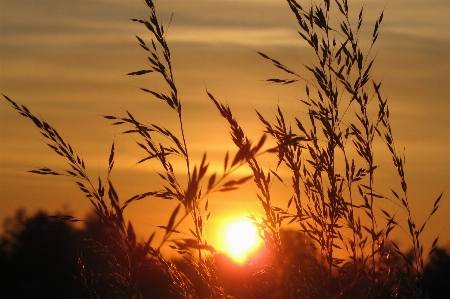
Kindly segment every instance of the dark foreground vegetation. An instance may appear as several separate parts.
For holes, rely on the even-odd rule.
[[[449,287],[432,285],[448,278],[448,254],[437,247],[438,237],[432,242],[430,252],[424,252],[422,237],[428,220],[438,209],[442,195],[430,199],[430,215],[424,223],[417,223],[411,213],[404,154],[398,150],[390,123],[389,103],[382,93],[382,83],[372,78],[373,50],[380,33],[384,11],[371,21],[366,31],[364,7],[349,7],[347,0],[286,1],[298,26],[298,34],[309,46],[314,60],[290,67],[264,53],[256,53],[273,65],[281,75],[267,79],[267,83],[300,86],[299,115],[286,117],[282,107],[276,107],[276,116],[268,117],[256,111],[264,135],[252,141],[233,114],[231,107],[222,103],[208,91],[204,94],[228,125],[231,138],[237,149],[224,153],[223,171],[210,172],[206,152],[201,161],[193,161],[185,137],[182,102],[176,82],[165,27],[159,22],[154,2],[146,0],[148,18],[132,20],[148,29],[148,37],[135,37],[148,57],[150,68],[129,72],[129,76],[157,76],[164,81],[163,92],[141,88],[148,95],[167,104],[167,111],[160,112],[177,115],[179,130],[171,131],[158,124],[137,120],[129,110],[122,116],[103,116],[115,126],[125,127],[123,133],[132,135],[145,154],[137,163],[150,163],[163,187],[121,201],[110,179],[115,160],[115,144],[112,144],[107,166],[107,178],[90,178],[82,157],[56,129],[25,107],[5,96],[14,109],[33,123],[45,139],[49,147],[67,163],[65,171],[57,171],[44,167],[30,171],[36,174],[71,177],[93,207],[97,220],[87,222],[88,230],[78,231],[60,221],[76,221],[72,216],[46,217],[42,214],[30,219],[17,218],[17,232],[2,240],[2,291],[19,292],[36,299],[39,292],[56,292],[47,296],[59,298],[66,296],[93,298],[327,298],[439,298],[433,292],[447,292]],[[260,202],[260,211],[248,216],[255,224],[264,243],[264,251],[243,266],[234,266],[223,256],[217,255],[205,236],[205,227],[211,214],[208,203],[216,193],[234,191],[247,181],[253,181],[256,199]],[[144,242],[136,236],[131,220],[123,218],[127,206],[153,197],[176,201],[177,205],[160,228],[164,231],[162,241],[155,242],[153,231]],[[398,178],[397,182],[387,182],[388,190],[379,190],[383,161],[377,161],[375,141],[384,144]],[[161,255],[161,248],[169,246],[179,253],[182,261],[172,261]],[[400,246],[391,239],[393,230],[404,231],[409,244]],[[237,178],[235,170],[247,166],[253,175]],[[183,223],[191,223],[187,238],[178,231]],[[284,195],[274,191],[274,184],[282,184],[289,190]],[[272,168],[265,167],[264,158],[272,161]],[[185,169],[173,169],[178,164],[181,158]],[[292,232],[284,231],[288,225],[297,229]]]
[[[56,220],[44,212],[38,212],[34,215],[27,215],[22,208],[12,217],[5,219],[3,226],[4,232],[0,239],[0,298],[119,298],[115,290],[117,287],[111,274],[108,258],[102,254],[102,247],[111,245],[111,240],[107,239],[106,228],[99,219],[94,216],[87,220],[84,228],[76,228],[70,223]],[[263,249],[245,265],[236,264],[224,254],[216,255],[216,264],[220,282],[228,293],[243,298],[271,298],[260,287],[261,280],[253,272],[258,263],[267,262],[267,252]],[[423,286],[430,299],[446,298],[450,292],[450,256],[446,250],[437,247],[424,269]],[[301,268],[310,269],[306,264],[315,262],[305,250],[305,239],[300,233],[292,231],[282,231],[283,247],[291,265],[298,264]],[[169,283],[155,268],[150,271],[142,272],[137,286],[144,298],[168,298],[163,285]],[[199,277],[181,260],[175,260],[176,265],[198,286],[202,285]],[[397,270],[406,273],[406,266],[400,263]],[[335,277],[335,288],[339,288],[339,279]],[[390,294],[385,294],[378,298],[390,298]],[[302,275],[315,275],[309,272]],[[304,296],[303,298],[310,298],[313,296]]]

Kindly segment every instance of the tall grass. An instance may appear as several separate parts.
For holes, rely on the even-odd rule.
[[[306,73],[313,75],[311,79],[263,53],[257,52],[289,77],[269,78],[267,82],[277,84],[294,84],[303,83],[307,97],[299,101],[307,108],[309,119],[294,118],[294,128],[286,120],[279,106],[274,121],[256,112],[266,132],[278,143],[278,162],[277,169],[264,172],[255,158],[249,161],[259,193],[258,197],[265,212],[265,217],[258,221],[264,240],[271,249],[279,268],[283,268],[285,257],[281,248],[279,232],[285,223],[297,223],[318,249],[327,268],[323,298],[331,297],[333,269],[337,270],[342,277],[351,281],[338,290],[339,297],[351,293],[364,297],[377,298],[389,287],[387,283],[395,267],[390,258],[393,253],[404,257],[411,275],[400,282],[408,285],[401,295],[398,288],[390,291],[409,298],[422,297],[420,285],[424,254],[420,238],[427,221],[418,226],[412,218],[408,197],[408,190],[404,171],[405,157],[396,149],[390,124],[388,103],[381,93],[381,84],[370,77],[374,60],[372,50],[379,36],[384,10],[375,21],[367,53],[363,52],[362,29],[364,14],[364,6],[359,9],[357,25],[351,24],[350,10],[347,1],[317,1],[307,8],[294,0],[287,0],[299,26],[298,35],[309,44],[316,57],[316,62],[305,65]],[[382,194],[374,188],[378,167],[375,161],[374,138],[381,138],[391,155],[399,177],[399,189],[391,189],[392,196]],[[407,219],[406,228],[414,250],[413,260],[408,259],[395,243],[389,239],[390,231],[402,224],[397,223],[395,213],[381,209],[384,220],[376,215],[375,206],[383,206],[382,200],[392,200],[405,212]],[[292,195],[284,207],[273,206],[275,194],[270,193],[273,177],[283,182],[276,172],[280,165],[287,167],[292,175],[291,179]],[[288,274],[284,282],[284,298],[308,293],[312,290],[303,290],[295,285],[289,286],[290,278]],[[228,120],[233,133],[238,130],[230,112],[209,95],[217,106],[222,116]],[[430,216],[436,212],[442,193],[434,203]],[[245,137],[239,140],[232,139],[239,148],[246,143]],[[347,256],[343,260],[338,251],[344,251]],[[437,239],[432,244],[433,252]],[[394,250],[388,249],[391,243]]]
[[[417,224],[412,218],[404,169],[405,157],[396,147],[391,126],[388,101],[381,93],[381,83],[372,78],[373,50],[380,33],[384,10],[375,18],[371,38],[362,41],[364,6],[358,8],[356,25],[352,23],[352,12],[346,0],[314,1],[310,4],[302,4],[295,0],[286,0],[298,24],[298,37],[307,42],[316,59],[297,70],[262,52],[256,53],[280,70],[284,76],[267,79],[268,84],[295,84],[306,91],[306,96],[297,103],[307,110],[307,114],[287,120],[281,107],[277,108],[275,116],[271,118],[256,111],[265,134],[254,144],[234,116],[230,107],[222,103],[207,91],[207,95],[229,126],[231,138],[237,148],[235,154],[225,154],[222,172],[210,173],[206,152],[200,162],[192,161],[185,137],[182,103],[176,84],[165,27],[158,21],[154,1],[146,0],[149,18],[131,20],[149,29],[149,38],[136,37],[140,46],[147,54],[151,68],[129,72],[129,76],[160,76],[166,84],[163,93],[142,87],[142,91],[167,104],[167,113],[177,114],[179,129],[175,132],[158,125],[137,120],[129,110],[122,116],[104,115],[114,126],[126,127],[122,133],[134,135],[137,145],[145,151],[146,157],[137,162],[158,164],[161,170],[157,173],[164,183],[163,188],[136,195],[121,202],[109,178],[115,159],[115,144],[111,145],[107,178],[89,178],[83,160],[57,130],[23,106],[4,96],[20,114],[32,120],[53,151],[66,160],[68,167],[63,173],[44,167],[30,172],[45,175],[70,176],[91,203],[100,219],[105,224],[112,243],[98,246],[110,264],[109,281],[115,297],[144,298],[152,295],[139,285],[143,274],[151,270],[164,277],[161,289],[167,298],[221,298],[232,297],[219,278],[214,247],[205,239],[205,228],[210,216],[208,198],[212,193],[232,191],[253,178],[256,194],[261,206],[262,216],[248,215],[258,228],[267,250],[267,258],[252,266],[251,298],[377,298],[384,297],[423,298],[421,283],[425,255],[420,237],[427,223]],[[146,242],[139,242],[131,222],[125,220],[123,214],[128,205],[148,197],[158,197],[179,202],[164,225],[159,226],[165,231],[161,242],[154,241],[155,232],[151,233]],[[376,189],[379,171],[374,144],[378,140],[384,142],[398,174],[398,186],[391,189],[391,194],[383,194]],[[280,230],[293,224],[303,236],[308,262],[295,261],[288,255]],[[182,255],[197,278],[193,279],[160,253],[167,244]],[[399,228],[406,229],[413,249],[412,259],[390,239],[391,231]],[[189,238],[174,238],[182,223],[192,220]],[[285,184],[290,189],[287,201],[272,189],[275,183]],[[237,179],[231,175],[240,167],[249,167],[254,174]],[[273,156],[277,162],[275,169],[264,168],[259,159]],[[386,199],[400,207],[400,212],[376,208],[383,205]],[[183,159],[184,171],[174,171],[174,159]],[[277,147],[263,150],[267,136],[276,142]],[[430,216],[438,209],[442,194],[434,203]],[[281,176],[282,169],[288,169],[290,177]],[[80,258],[81,276],[85,278],[83,262]],[[431,252],[436,248],[437,239],[433,242]],[[398,222],[405,215],[406,223]]]

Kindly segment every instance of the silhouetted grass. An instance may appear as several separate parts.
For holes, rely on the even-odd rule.
[[[5,97],[19,113],[32,121],[46,139],[48,146],[68,163],[68,169],[61,173],[45,167],[30,171],[37,174],[70,176],[92,204],[98,216],[107,229],[111,242],[97,246],[109,262],[111,288],[117,297],[143,298],[139,282],[143,272],[155,270],[164,277],[161,287],[169,298],[231,298],[221,283],[216,266],[213,246],[207,242],[204,234],[209,215],[208,194],[236,190],[242,184],[253,178],[263,216],[250,215],[265,243],[267,258],[252,262],[247,297],[254,298],[378,298],[382,297],[419,298],[424,297],[421,284],[424,265],[424,253],[420,237],[428,220],[421,224],[415,223],[411,214],[404,167],[406,159],[396,147],[390,121],[388,100],[381,94],[381,83],[372,78],[373,48],[379,36],[384,10],[375,18],[372,34],[368,41],[361,40],[365,6],[358,8],[358,22],[352,24],[347,0],[315,1],[310,4],[302,4],[295,0],[286,0],[297,21],[299,37],[307,42],[316,59],[297,70],[262,52],[257,53],[284,73],[283,77],[268,78],[266,82],[276,84],[295,84],[306,91],[306,98],[300,99],[299,105],[307,109],[307,117],[286,118],[280,106],[273,120],[256,111],[265,135],[253,144],[228,106],[223,104],[207,91],[207,95],[229,125],[231,138],[237,148],[236,155],[225,155],[222,173],[209,173],[206,153],[200,163],[191,160],[185,138],[182,103],[177,88],[164,26],[158,20],[153,0],[145,0],[150,16],[146,19],[131,19],[149,30],[149,38],[135,37],[147,54],[151,68],[129,72],[130,76],[152,75],[162,77],[166,85],[162,92],[141,88],[144,92],[168,104],[168,112],[178,115],[179,130],[174,132],[156,124],[140,122],[128,110],[124,116],[104,115],[114,125],[126,127],[123,134],[132,134],[147,156],[137,163],[158,163],[161,170],[158,174],[164,183],[163,188],[135,195],[121,203],[108,176],[114,167],[115,145],[111,146],[107,179],[89,179],[83,160],[52,126],[9,98]],[[154,244],[154,231],[145,242],[138,242],[131,222],[124,219],[123,212],[128,205],[147,197],[156,197],[174,200],[178,202],[165,225],[158,226],[164,230],[162,242]],[[375,188],[379,170],[375,157],[374,141],[378,138],[385,143],[398,174],[398,186],[390,190],[392,194],[383,194]],[[288,224],[296,224],[303,237],[304,254],[301,258],[287,251],[280,231]],[[398,226],[408,233],[414,253],[409,257],[388,237]],[[167,244],[185,257],[184,271],[161,255],[161,248]],[[290,187],[290,196],[281,207],[273,203],[284,201],[272,189],[276,181]],[[171,238],[188,217],[193,223],[188,239]],[[381,218],[375,206],[384,206],[382,200],[389,200],[398,206],[402,212],[383,210]],[[278,162],[274,169],[266,169],[259,161],[261,155],[275,157]],[[229,177],[239,168],[247,165],[254,175],[235,179]],[[262,151],[267,134],[276,142],[277,148]],[[175,172],[172,162],[174,158],[184,159],[185,169]],[[442,194],[434,203],[430,216],[438,209]],[[280,176],[280,169],[289,169],[290,178]],[[406,223],[400,223],[398,213],[406,214]],[[81,276],[85,278],[83,263],[80,258]],[[436,248],[437,238],[432,245],[432,251]],[[365,52],[363,43],[369,44]]]

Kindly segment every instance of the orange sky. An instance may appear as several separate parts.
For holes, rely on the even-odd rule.
[[[141,1],[90,1],[0,0],[0,92],[25,105],[59,130],[85,160],[92,178],[105,174],[111,142],[116,141],[116,164],[112,179],[122,199],[153,189],[155,178],[151,165],[134,165],[144,156],[130,136],[117,135],[122,129],[110,126],[99,115],[108,114],[121,116],[126,108],[138,117],[176,130],[176,117],[169,116],[165,106],[135,87],[164,88],[155,77],[129,78],[123,74],[149,67],[134,37],[135,33],[144,38],[146,33],[141,27],[128,19],[145,17],[146,12]],[[254,108],[270,116],[277,103],[293,117],[297,109],[297,97],[304,95],[302,85],[284,87],[263,84],[262,80],[281,74],[252,51],[260,51],[275,57],[296,70],[302,70],[301,63],[308,63],[308,49],[295,32],[297,25],[286,3],[282,0],[234,1],[167,0],[156,2],[160,18],[166,25],[174,11],[174,17],[167,36],[172,53],[175,78],[183,104],[188,146],[194,159],[199,162],[205,149],[213,163],[220,164],[227,150],[236,151],[229,139],[226,126],[206,96],[205,87],[220,100],[228,102],[250,135],[256,140],[261,134]],[[406,147],[406,167],[413,213],[421,223],[437,196],[450,185],[449,82],[450,69],[449,48],[450,34],[448,1],[391,0],[387,4],[383,26],[378,42],[374,73],[375,79],[383,79],[383,94],[390,99],[392,123],[397,144]],[[0,218],[10,215],[19,207],[24,206],[30,211],[43,207],[52,212],[65,206],[81,219],[89,208],[89,203],[70,180],[32,175],[27,170],[44,166],[61,170],[66,165],[45,146],[43,139],[29,121],[18,115],[6,101],[0,101]],[[220,218],[258,209],[252,187],[249,183],[246,189],[210,199],[213,211],[210,231],[220,226]],[[165,223],[174,204],[160,200],[149,199],[129,206],[129,214],[143,233]],[[450,227],[448,223],[450,197],[445,193],[441,208],[430,224],[427,241],[441,233],[442,245],[450,245]],[[368,26],[366,30],[371,30],[375,15],[385,5],[379,1],[366,1]],[[395,177],[386,170],[384,187],[394,187]],[[390,168],[390,158],[380,153],[379,164]]]

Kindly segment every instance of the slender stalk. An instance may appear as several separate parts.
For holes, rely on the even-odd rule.
[[[189,185],[191,181],[190,164],[189,154],[184,131],[182,118],[181,107],[181,102],[180,102],[178,114],[180,126],[180,128],[182,136],[184,148],[186,153],[186,158],[185,156],[187,170],[188,176],[188,183]]]

